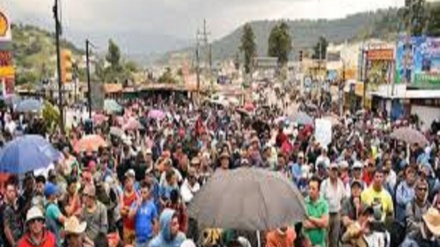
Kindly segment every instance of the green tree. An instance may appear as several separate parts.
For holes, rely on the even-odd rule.
[[[251,70],[252,62],[254,58],[256,55],[256,49],[255,36],[252,28],[250,24],[245,24],[241,38],[241,44],[240,49],[244,54],[244,63],[245,73],[249,73]]]
[[[162,75],[159,77],[158,82],[163,83],[171,83],[173,84],[177,82],[173,76],[172,73],[171,69],[168,67],[167,67]]]
[[[314,52],[312,56],[313,59],[325,59],[326,57],[326,55],[328,44],[327,40],[323,37],[321,36],[318,41],[316,45],[315,44],[314,49],[313,47]]]
[[[268,55],[273,57],[277,57],[279,63],[283,66],[287,64],[289,55],[292,49],[292,39],[289,33],[289,27],[286,22],[282,21],[280,24],[273,27],[270,33],[268,41]]]
[[[125,70],[131,73],[135,73],[139,71],[139,67],[138,64],[137,64],[133,61],[126,61],[124,64],[124,70]]]
[[[426,2],[425,0],[405,0],[405,6],[403,12],[403,18],[406,30],[409,31],[411,35],[415,36],[419,36],[425,33],[428,21],[428,12]]]
[[[427,35],[436,37],[440,36],[440,3],[432,3],[431,2],[429,10],[430,8],[429,18],[427,26]]]
[[[111,64],[110,65],[111,69],[115,71],[119,71],[121,68],[120,64],[121,54],[120,50],[116,43],[111,39],[110,38],[108,45],[108,51],[106,55],[106,61]]]

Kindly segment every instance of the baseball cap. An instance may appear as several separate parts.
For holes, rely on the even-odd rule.
[[[339,167],[342,169],[350,167],[349,166],[348,162],[346,161],[341,161],[339,164]]]
[[[363,188],[363,184],[362,181],[358,180],[353,180],[351,183],[351,187],[350,185],[351,189],[354,185],[357,185],[361,188]]]
[[[129,169],[129,171],[128,169],[124,175],[126,177],[135,177],[135,175],[136,175],[134,170],[133,169]]]
[[[359,161],[358,161],[354,162],[354,163],[352,167],[352,169],[361,168],[363,168],[363,164]]]
[[[299,152],[298,154],[298,158],[304,158],[304,153],[303,152]]]
[[[338,164],[334,162],[331,162],[329,166],[330,169],[335,168],[339,168]]]
[[[45,185],[44,194],[46,197],[54,195],[58,193],[59,191],[59,190],[58,186],[50,182]]]

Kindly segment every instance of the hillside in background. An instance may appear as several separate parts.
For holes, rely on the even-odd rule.
[[[17,84],[40,81],[51,77],[55,74],[56,64],[56,54],[54,34],[40,28],[31,25],[13,24],[12,27],[12,47],[14,63],[17,69]],[[84,51],[76,47],[70,42],[63,40],[61,42],[61,47],[71,50],[73,59],[78,61],[84,53]]]
[[[295,57],[300,49],[305,49],[310,48],[315,45],[319,37],[324,36],[330,43],[338,43],[354,41],[370,38],[378,38],[386,40],[391,40],[396,38],[399,27],[398,9],[391,8],[384,10],[379,10],[375,12],[361,13],[348,16],[342,19],[328,20],[288,20],[286,21],[290,27],[290,33],[293,40],[293,51],[290,56]],[[212,52],[213,60],[223,60],[235,57],[239,51],[238,49],[242,32],[242,27],[240,27],[228,35],[212,43]],[[254,21],[249,23],[252,27],[256,38],[258,56],[267,56],[267,43],[270,31],[279,21]],[[177,54],[193,59],[195,47],[189,48],[165,54],[161,59],[157,60],[158,63],[168,63],[171,57]]]

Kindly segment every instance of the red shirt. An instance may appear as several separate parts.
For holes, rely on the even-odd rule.
[[[367,184],[365,185],[370,186],[372,182],[373,178],[373,175],[367,172],[364,172],[363,175],[362,180]]]
[[[125,192],[123,195],[123,207],[127,207],[130,209],[132,205],[138,198],[138,197],[135,191],[133,191],[131,195],[127,196],[127,195]],[[125,217],[123,217],[123,227],[127,229],[134,230],[135,228],[135,222],[134,218],[132,219],[131,219],[127,216]]]
[[[19,247],[54,247],[56,246],[56,242],[55,235],[48,231],[44,231],[43,235],[43,240],[41,244],[37,245],[36,245],[31,241],[31,237],[29,233],[26,233],[19,241],[17,245]]]

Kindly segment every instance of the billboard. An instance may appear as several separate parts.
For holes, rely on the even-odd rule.
[[[386,49],[380,48],[382,49],[377,49],[367,50],[367,60],[372,61],[393,61],[394,59],[394,50],[392,49]]]
[[[423,36],[417,37],[409,37],[401,36],[398,41],[396,59],[396,83],[405,83],[415,87],[430,88],[440,88],[440,38]]]
[[[13,94],[14,94],[15,80],[15,69],[13,65],[12,52],[6,48],[2,48],[5,47],[10,47],[8,46],[11,42],[11,24],[7,14],[4,11],[0,10],[0,47],[2,47],[0,51],[0,85],[2,94],[5,98]]]
[[[7,41],[7,42],[11,41],[11,28],[10,21],[7,14],[1,10],[0,11],[0,42],[4,42]]]

